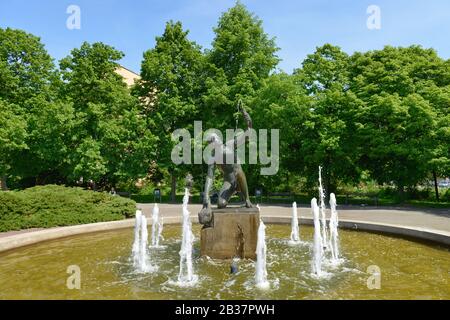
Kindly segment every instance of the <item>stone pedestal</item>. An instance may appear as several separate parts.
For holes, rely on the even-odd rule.
[[[257,236],[260,220],[258,208],[232,208],[218,209],[212,210],[212,222],[211,227],[204,227],[201,231],[201,255],[210,257],[216,259],[230,259],[237,257],[248,259],[256,259],[256,254]]]

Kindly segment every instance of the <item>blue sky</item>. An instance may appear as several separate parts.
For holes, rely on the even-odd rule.
[[[450,1],[446,0],[327,0],[281,0],[273,1],[251,0],[241,0],[248,8],[262,19],[265,31],[271,36],[276,37],[276,43],[281,49],[278,54],[282,61],[278,67],[288,73],[300,65],[302,60],[318,46],[328,42],[342,47],[346,52],[363,51],[381,48],[385,45],[406,46],[414,44],[435,48],[443,58],[450,59]],[[126,67],[139,72],[143,52],[154,46],[155,38],[163,32],[165,22],[171,19],[182,21],[184,27],[190,30],[190,39],[195,41],[205,48],[209,47],[214,36],[212,30],[221,14],[234,4],[235,0],[176,0],[170,1],[140,0],[0,0],[0,27],[19,28],[40,36],[50,54],[57,60],[67,55],[73,47],[77,47],[84,41],[102,41],[124,52],[126,57],[120,62]],[[81,8],[81,30],[66,29],[67,7],[72,4],[77,5]],[[368,16],[366,12],[368,5],[378,5],[381,9],[381,30],[370,30],[365,26]]]

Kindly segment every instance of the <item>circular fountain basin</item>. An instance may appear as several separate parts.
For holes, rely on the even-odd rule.
[[[200,225],[193,225],[193,231],[197,238],[194,247],[194,266],[198,281],[190,286],[184,286],[177,283],[179,268],[179,253],[181,242],[181,225],[166,225],[163,232],[164,240],[161,248],[150,248],[152,263],[158,266],[156,271],[149,273],[137,273],[134,269],[130,258],[134,230],[127,229],[84,235],[42,243],[0,254],[0,299],[450,299],[450,249],[443,247],[380,234],[343,230],[339,232],[342,260],[339,265],[326,264],[324,276],[318,278],[311,274],[311,247],[313,228],[305,225],[300,227],[301,244],[290,244],[288,240],[291,230],[288,225],[268,225],[266,230],[267,244],[267,268],[270,287],[264,290],[255,287],[254,276],[255,270],[254,261],[238,261],[238,273],[230,274],[230,261],[213,260],[199,256],[199,243]],[[74,265],[80,268],[81,289],[68,289],[67,282]],[[372,272],[378,268],[380,274],[379,288]]]

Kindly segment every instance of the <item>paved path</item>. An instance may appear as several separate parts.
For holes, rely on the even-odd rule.
[[[437,230],[450,233],[450,210],[432,209],[419,209],[397,208],[393,207],[387,208],[376,207],[338,206],[339,220],[356,221],[387,224],[402,227],[423,228]],[[261,205],[261,216],[284,217],[291,217],[292,213],[292,207],[285,205],[276,206],[272,205]],[[181,205],[175,204],[160,204],[160,211],[163,216],[172,217],[181,215]],[[300,218],[312,218],[311,209],[303,206],[298,208],[298,213]],[[153,206],[153,204],[139,204],[138,207],[142,209],[145,214],[150,217]],[[189,210],[194,218],[201,209],[201,205],[189,205]],[[328,217],[329,213],[327,209]]]

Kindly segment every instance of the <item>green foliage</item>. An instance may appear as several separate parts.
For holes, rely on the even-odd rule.
[[[70,99],[73,105],[73,117],[70,140],[67,144],[71,151],[68,155],[66,174],[73,181],[77,180],[82,177],[86,180],[91,179],[104,185],[113,185],[124,179],[145,176],[150,165],[154,149],[155,138],[147,127],[137,99],[131,95],[122,79],[115,71],[118,66],[117,61],[124,55],[112,47],[101,43],[88,44],[84,42],[79,49],[74,49],[69,56],[61,60],[61,69],[65,82],[61,90],[62,94]]]
[[[177,129],[193,129],[194,120],[198,120],[201,112],[200,105],[202,93],[204,92],[204,82],[205,60],[198,45],[188,39],[188,32],[183,30],[181,23],[169,21],[166,25],[165,31],[161,37],[157,37],[155,47],[145,52],[142,64],[141,79],[136,89],[146,109],[147,125],[153,128],[158,137],[156,148],[157,152],[155,159],[160,167],[167,170],[173,177],[172,187],[174,195],[176,187],[175,175],[181,176],[189,169],[185,166],[175,166],[171,160],[171,152],[175,143],[170,136]]]
[[[27,121],[27,140],[26,138],[27,149],[14,153],[15,163],[15,171],[23,177],[36,177],[37,183],[47,183],[55,176],[60,177],[66,169],[66,159],[71,151],[68,146],[73,128],[74,111],[71,104],[66,102],[60,101],[51,102],[41,96],[29,99],[30,110],[26,117]]]
[[[275,176],[260,176],[259,171],[259,166],[247,166],[249,185],[257,186],[266,185],[283,185],[283,178],[289,181],[289,176],[298,175],[303,172],[303,155],[299,133],[304,131],[307,117],[309,110],[312,106],[312,100],[306,96],[304,89],[296,83],[296,79],[288,74],[281,73],[269,76],[264,82],[251,104],[253,107],[253,111],[252,115],[254,124],[259,128],[276,128],[280,130],[280,161],[281,165],[280,172]]]
[[[450,188],[448,188],[443,194],[443,200],[447,202],[450,202]]]
[[[356,163],[359,155],[358,150],[354,144],[355,116],[361,106],[361,101],[348,89],[349,83],[349,57],[338,47],[327,44],[316,49],[315,53],[308,56],[303,63],[302,68],[296,70],[294,76],[299,86],[303,88],[311,101],[309,109],[305,110],[304,115],[303,128],[297,133],[297,138],[303,166],[303,174],[307,177],[309,186],[315,184],[318,176],[318,166],[322,165],[323,169],[324,186],[327,192],[335,192],[338,182],[352,183],[359,180],[360,171]]]
[[[99,186],[113,185],[119,181],[146,176],[153,158],[155,139],[148,127],[137,98],[131,95],[122,78],[115,71],[118,66],[117,61],[123,57],[122,53],[103,43],[83,44],[60,62],[61,74],[56,70],[51,58],[38,38],[23,31],[9,29],[0,29],[0,120],[2,124],[0,135],[2,142],[1,150],[4,155],[0,164],[0,174],[5,177],[12,176],[21,181],[33,180],[33,184],[44,184],[54,182],[71,184],[83,177],[85,182],[92,178]]]
[[[106,44],[99,42],[91,44],[84,42],[80,48],[76,48],[72,50],[70,55],[60,61],[60,67],[65,84],[62,88],[62,92],[71,99],[77,112],[86,112],[88,117],[86,120],[92,120],[91,124],[95,124],[95,118],[103,115],[91,105],[104,104],[105,111],[110,112],[118,112],[121,107],[121,103],[128,105],[130,100],[126,85],[120,75],[115,72],[118,66],[117,61],[123,57],[123,53]],[[96,126],[91,126],[86,129],[91,132],[96,130]]]
[[[40,186],[20,191],[13,191],[0,193],[0,232],[32,228],[44,228],[118,220],[133,217],[135,212],[135,202],[131,200],[103,193],[83,190],[79,188],[70,188],[53,185]]]
[[[244,166],[251,192],[258,186],[267,191],[316,192],[318,165],[322,165],[326,192],[356,188],[365,189],[369,183],[374,184],[369,192],[357,191],[358,202],[377,194],[380,184],[389,204],[394,197],[427,201],[431,191],[420,190],[432,176],[443,177],[450,175],[450,60],[441,59],[435,50],[414,46],[405,48],[388,46],[384,49],[349,55],[336,46],[325,44],[309,55],[292,75],[274,71],[279,61],[275,41],[264,32],[261,20],[238,3],[223,14],[214,30],[215,36],[210,49],[204,51],[190,39],[180,22],[168,22],[163,34],[156,38],[156,45],[144,53],[141,70],[141,80],[130,91],[115,70],[124,54],[103,43],[84,43],[60,62],[60,70],[56,69],[39,38],[20,30],[0,29],[0,174],[3,185],[7,177],[29,184],[63,183],[73,184],[81,178],[94,180],[99,187],[119,186],[137,192],[136,180],[150,175],[140,196],[150,192],[156,184],[168,194],[169,187],[174,195],[188,170],[194,175],[195,190],[202,188],[205,165],[175,166],[170,158],[174,142],[170,139],[173,131],[180,128],[191,130],[195,120],[203,121],[203,129],[216,128],[222,130],[236,127],[236,102],[241,99],[252,117],[255,129],[280,129],[280,170],[276,176],[259,176],[259,166]]]
[[[0,165],[0,170],[6,177],[14,174],[26,177],[33,168],[39,167],[39,163],[42,159],[35,159],[32,153],[37,152],[43,154],[38,149],[47,147],[42,143],[49,143],[51,139],[47,136],[41,135],[44,139],[36,146],[36,135],[32,123],[35,119],[37,112],[45,112],[39,108],[52,103],[55,96],[55,89],[59,83],[58,75],[52,59],[45,49],[39,38],[23,31],[9,28],[5,29],[0,28],[0,118],[2,122],[0,135],[7,135],[2,137],[2,158]],[[46,133],[52,130],[51,123],[47,123]],[[46,156],[46,160],[55,156],[51,154]]]
[[[230,114],[236,113],[237,100],[241,99],[251,108],[250,100],[255,97],[256,92],[278,63],[279,59],[276,55],[278,49],[273,38],[269,38],[262,28],[262,21],[248,10],[238,1],[235,6],[231,8],[221,16],[215,29],[215,37],[212,44],[212,48],[207,54],[208,61],[214,66],[208,86],[208,93],[205,98],[208,108],[212,109],[216,124],[224,125],[228,128],[234,128],[234,122]]]
[[[24,31],[8,28],[4,29],[0,28],[0,97],[8,102],[16,104],[23,108],[27,109],[26,101],[38,95],[43,95],[47,98],[52,95],[52,88],[58,81],[58,76],[52,59],[45,49],[39,38]]]
[[[0,99],[0,170],[0,174],[6,175],[14,163],[14,159],[12,155],[27,148],[25,141],[27,135],[26,128],[26,123],[21,115],[16,113],[17,111],[17,106],[9,104],[9,103]]]
[[[435,114],[426,100],[414,94],[401,99],[398,95],[374,96],[358,116],[358,122],[357,137],[362,140],[359,143],[369,150],[362,155],[362,165],[369,170],[371,174],[380,183],[388,183],[392,181],[400,188],[407,186],[414,186],[426,176],[431,155],[430,151],[433,146],[433,131],[435,127]]]
[[[170,153],[172,149],[171,136],[172,132],[179,128],[192,128],[194,120],[198,118],[200,110],[199,105],[202,89],[202,76],[204,60],[199,46],[187,38],[188,32],[183,30],[180,22],[171,22],[167,22],[165,32],[161,37],[157,37],[155,47],[145,52],[142,64],[141,79],[136,90],[140,96],[145,106],[148,119],[148,125],[154,127],[159,139],[157,160],[166,163],[170,162]],[[154,94],[155,98],[151,99]]]
[[[364,106],[358,116],[358,128],[355,140],[361,139],[358,144],[365,147],[367,151],[362,153],[360,166],[370,171],[373,178],[380,182],[393,182],[402,193],[404,186],[414,186],[427,177],[432,170],[444,175],[448,173],[449,154],[448,123],[445,119],[448,110],[450,75],[448,63],[438,57],[434,50],[413,46],[406,48],[396,48],[388,46],[381,50],[354,54],[351,59],[350,73],[352,77],[350,88],[364,102]]]

